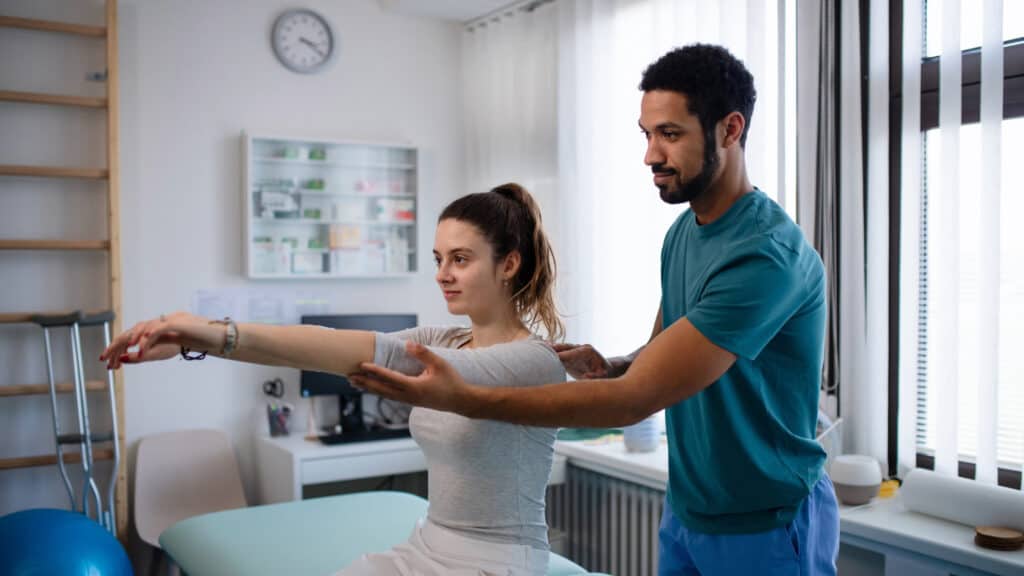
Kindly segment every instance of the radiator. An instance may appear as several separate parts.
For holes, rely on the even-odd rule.
[[[658,532],[665,492],[616,479],[578,467],[568,465],[565,483],[549,488],[547,503],[547,520],[553,531],[563,532],[566,538],[565,555],[572,560],[590,570],[621,576],[651,576],[657,574]]]

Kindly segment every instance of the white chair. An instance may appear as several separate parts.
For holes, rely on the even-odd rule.
[[[158,538],[169,527],[184,519],[212,512],[241,508],[247,505],[233,448],[226,434],[219,430],[181,430],[147,436],[140,440],[136,458],[134,496],[134,515],[137,531],[142,540],[162,552]],[[154,568],[163,563],[161,554]]]

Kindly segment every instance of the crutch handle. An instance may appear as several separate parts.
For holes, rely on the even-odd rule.
[[[81,321],[83,314],[79,309],[75,311],[67,314],[49,314],[34,315],[30,318],[32,322],[39,325],[44,328],[70,326]]]

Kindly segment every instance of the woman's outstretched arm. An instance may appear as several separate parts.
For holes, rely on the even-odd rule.
[[[238,323],[236,349],[226,357],[232,360],[259,364],[281,366],[341,374],[357,372],[359,363],[372,360],[374,356],[375,333],[366,331],[338,330],[310,325],[281,326],[251,323]],[[203,352],[223,358],[228,326],[183,311],[141,322],[116,337],[99,358],[107,362],[108,368],[117,369],[122,365],[168,359],[178,355],[183,346],[196,353]]]

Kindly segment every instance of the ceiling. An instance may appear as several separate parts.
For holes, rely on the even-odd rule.
[[[383,9],[401,13],[464,22],[488,14],[506,6],[517,4],[516,0],[377,0]]]

